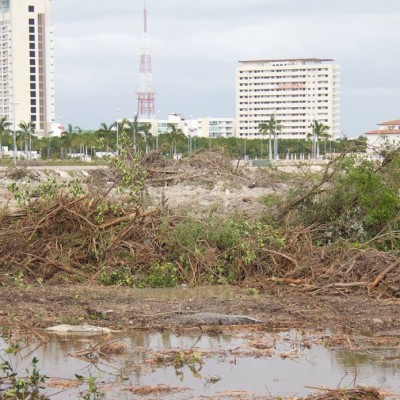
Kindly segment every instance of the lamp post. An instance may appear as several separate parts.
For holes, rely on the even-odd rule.
[[[16,106],[20,103],[13,103],[13,115],[14,119],[13,140],[13,165],[16,166],[16,158],[17,154],[16,141]]]

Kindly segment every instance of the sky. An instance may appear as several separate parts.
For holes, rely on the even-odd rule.
[[[332,58],[341,67],[341,130],[346,136],[355,137],[375,128],[377,123],[400,118],[400,0],[147,0],[148,24],[156,98],[155,103],[158,118],[166,118],[169,113],[180,113],[186,118],[211,117],[235,117],[235,72],[240,60],[294,58]],[[97,129],[102,121],[109,123],[118,118],[133,118],[137,107],[136,96],[139,74],[139,64],[143,27],[143,0],[117,0],[114,4],[107,0],[52,0],[52,21],[54,32],[56,119],[66,125],[70,123],[83,129]]]

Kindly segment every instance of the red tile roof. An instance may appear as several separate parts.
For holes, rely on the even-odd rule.
[[[391,121],[383,122],[378,124],[379,126],[392,125],[400,125],[400,120],[393,120]]]
[[[375,130],[364,133],[367,134],[373,134],[380,135],[384,136],[390,134],[399,134],[400,136],[400,129],[392,129],[390,130]]]

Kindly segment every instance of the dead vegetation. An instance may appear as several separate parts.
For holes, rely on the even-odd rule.
[[[83,359],[89,362],[93,363],[97,363],[101,359],[105,359],[107,360],[111,358],[111,356],[125,353],[127,350],[127,348],[123,341],[118,339],[112,339],[100,342],[92,346],[85,350],[68,354],[71,356]]]
[[[310,395],[304,398],[296,397],[287,398],[279,396],[274,399],[287,400],[382,400],[386,397],[381,392],[374,388],[366,387],[358,387],[353,389],[324,389],[312,388],[316,390],[320,390],[320,394]],[[275,397],[267,396],[256,396],[248,391],[226,391],[222,392],[218,392],[214,395],[212,397],[204,396],[205,399],[230,400],[238,399],[257,400],[273,400]]]
[[[240,169],[234,166],[230,157],[222,152],[218,152],[210,150],[203,150],[193,154],[190,158],[178,160],[162,159],[161,156],[162,152],[151,153],[143,157],[140,164],[145,168],[147,177],[147,183],[156,186],[173,185],[184,182],[189,182],[192,184],[200,184],[213,185],[217,178],[221,177],[227,180],[234,181],[242,180],[246,182],[246,178],[243,177]]]
[[[174,387],[166,385],[160,384],[159,385],[145,386],[135,387],[123,389],[130,392],[131,393],[136,395],[147,396],[154,395],[152,396],[159,395],[164,395],[174,393],[182,393],[182,392],[190,390],[189,388],[181,387]]]
[[[100,281],[105,284],[136,286],[174,286],[180,283],[195,285],[207,283],[232,283],[264,290],[272,286],[294,286],[312,294],[345,294],[356,289],[370,295],[378,292],[387,296],[400,297],[400,271],[395,249],[397,238],[395,231],[390,229],[391,251],[383,251],[370,243],[387,241],[389,232],[383,232],[380,217],[390,218],[391,214],[375,214],[369,202],[360,218],[371,231],[371,222],[375,221],[381,235],[367,236],[362,244],[353,245],[337,239],[327,242],[328,232],[338,233],[336,226],[345,222],[342,218],[321,222],[315,214],[326,208],[325,193],[332,193],[334,176],[344,180],[343,170],[336,170],[333,162],[329,164],[320,181],[298,189],[281,207],[281,225],[273,221],[276,204],[271,205],[269,217],[252,223],[236,217],[211,215],[201,220],[172,214],[164,202],[151,209],[145,209],[142,201],[146,185],[172,185],[183,182],[211,185],[222,178],[233,185],[239,181],[248,185],[261,185],[263,179],[275,180],[279,178],[278,173],[268,170],[247,175],[222,152],[201,151],[184,160],[168,160],[161,158],[161,152],[153,152],[138,158],[130,154],[115,161],[110,169],[96,173],[88,191],[76,196],[61,189],[55,198],[38,198],[16,212],[1,212],[0,217],[0,276],[3,284],[28,285],[33,282],[65,282]],[[306,216],[313,215],[314,220],[305,226],[299,220],[307,203],[309,207],[315,206],[314,214],[308,210]],[[346,161],[347,172],[357,168],[342,156],[334,162]],[[378,172],[386,175],[391,162]],[[378,182],[375,187],[377,196],[382,185]],[[372,172],[368,168],[361,171],[369,176]],[[358,197],[350,197],[347,201],[356,201]]]
[[[378,389],[367,387],[359,387],[352,389],[330,389],[332,390],[321,389],[323,393],[307,396],[302,400],[382,400],[386,397],[377,390]]]

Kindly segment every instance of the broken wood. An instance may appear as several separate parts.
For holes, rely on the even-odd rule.
[[[368,287],[368,291],[369,293],[378,286],[381,281],[387,276],[387,274],[400,265],[400,259],[393,263],[376,277],[376,278]]]

